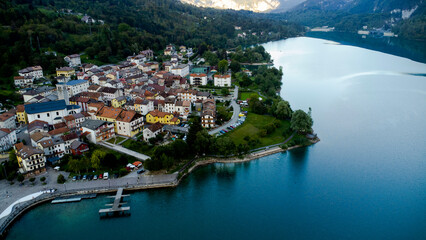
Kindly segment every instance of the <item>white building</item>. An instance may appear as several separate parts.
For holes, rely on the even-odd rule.
[[[181,64],[171,69],[171,73],[175,74],[176,75],[180,75],[178,76],[184,77],[188,75],[189,75],[189,65],[185,64]]]
[[[116,121],[117,134],[129,137],[132,137],[142,131],[144,123],[143,120],[143,116],[140,114],[134,111],[122,111]]]
[[[11,130],[3,128],[1,129],[0,130],[0,152],[6,151],[13,147],[13,145],[17,142],[17,138],[15,130]]]
[[[88,120],[84,122],[83,121],[81,130],[83,134],[87,136],[88,139],[92,142],[96,144],[98,142],[102,141],[106,141],[115,136],[114,125],[114,123],[100,120]]]
[[[75,67],[81,65],[81,59],[79,54],[74,54],[64,57],[64,59],[67,63],[68,61],[69,67]]]
[[[45,167],[46,159],[42,150],[27,146],[22,143],[17,143],[14,147],[16,154],[18,160],[19,170],[22,173],[33,173],[37,174],[45,171]]]
[[[37,103],[29,104],[25,105],[25,111],[28,117],[28,122],[31,122],[35,120],[39,120],[44,121],[50,124],[54,124],[55,120],[61,119],[65,116],[72,114],[79,113],[81,112],[81,107],[74,105],[66,105],[65,100],[54,101]]]
[[[37,148],[43,151],[45,156],[46,160],[52,163],[54,163],[60,159],[64,156],[66,151],[65,148],[65,144],[63,140],[59,138],[54,138],[46,140],[45,140],[38,142]]]
[[[160,132],[161,134],[162,129],[162,125],[160,123],[156,123],[148,127],[143,130],[143,137],[145,141],[147,141],[151,138],[156,137]]]
[[[0,128],[13,129],[17,128],[16,127],[16,114],[12,112],[6,112],[0,115]]]
[[[100,92],[102,93],[103,97],[104,100],[108,101],[112,101],[112,100],[121,96],[123,96],[123,94],[122,90],[116,88],[104,87]]]
[[[21,76],[29,76],[38,79],[43,77],[43,71],[41,66],[31,66],[33,67],[29,67],[19,70],[18,73]]]
[[[190,74],[190,84],[193,85],[199,86],[200,85],[207,85],[207,75],[203,73],[193,73],[195,74]]]
[[[230,87],[231,85],[231,75],[215,75],[214,78],[214,86],[221,87]]]
[[[135,100],[135,110],[139,112],[144,116],[149,113],[149,112],[154,110],[154,102],[152,101],[147,100],[143,100],[139,98]]]
[[[87,92],[89,87],[89,81],[85,80],[72,80],[66,83],[68,91],[69,96],[73,96],[78,94],[79,93],[83,92]]]
[[[33,84],[34,78],[31,76],[18,76],[14,77],[14,83],[16,87],[23,88],[27,88],[32,86]]]

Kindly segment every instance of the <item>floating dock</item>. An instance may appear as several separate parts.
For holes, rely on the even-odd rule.
[[[83,199],[89,199],[96,198],[97,196],[97,194],[83,194],[81,195],[75,195],[67,197],[62,197],[56,198],[50,203],[54,204],[63,203],[78,202],[82,200]]]
[[[106,206],[111,206],[111,208],[101,209],[99,210],[99,214],[101,217],[120,216],[130,215],[130,207],[128,206],[123,206],[123,205],[128,203],[124,202],[121,202],[123,197],[126,197],[130,195],[123,195],[123,188],[119,188],[115,196],[109,196],[109,198],[114,198],[114,202],[111,204],[106,204]]]

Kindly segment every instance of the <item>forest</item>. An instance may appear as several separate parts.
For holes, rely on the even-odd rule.
[[[197,49],[201,45],[207,46],[211,50],[222,48],[232,48],[240,45],[245,46],[299,35],[303,31],[303,27],[277,19],[270,19],[264,14],[257,14],[252,12],[199,8],[181,3],[173,0],[102,0],[96,1],[74,0],[69,1],[61,0],[0,0],[0,22],[2,26],[0,30],[0,89],[11,89],[12,76],[16,75],[18,70],[25,67],[35,65],[41,65],[46,74],[53,73],[56,68],[64,65],[63,57],[68,54],[83,53],[98,63],[118,62],[128,56],[148,48],[157,51],[162,50],[166,44],[172,43]],[[234,26],[242,26],[241,31],[264,33],[244,38],[238,38]],[[104,21],[88,24],[80,20],[86,14],[97,20]]]

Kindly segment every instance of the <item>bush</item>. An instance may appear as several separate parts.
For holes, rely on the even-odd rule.
[[[61,174],[59,175],[58,175],[57,179],[57,183],[60,184],[62,184],[66,182],[66,181],[65,177]]]
[[[121,168],[119,171],[119,175],[120,177],[124,176],[128,174],[128,170],[125,168]]]
[[[30,182],[34,182],[36,180],[35,177],[33,177],[29,179]]]
[[[42,177],[41,176],[40,181],[44,182],[46,179],[45,177]]]
[[[25,178],[24,177],[22,174],[20,174],[17,176],[17,180],[20,182],[23,182]]]

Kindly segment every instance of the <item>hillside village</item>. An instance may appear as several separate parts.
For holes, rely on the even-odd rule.
[[[206,85],[212,86],[214,95],[217,95],[214,89],[231,87],[231,74],[228,70],[219,73],[216,66],[196,65],[187,60],[192,54],[192,49],[181,46],[168,45],[163,52],[170,60],[160,64],[156,62],[153,50],[146,50],[129,57],[121,64],[98,66],[87,63],[83,65],[79,53],[64,57],[69,66],[58,66],[55,78],[55,85],[36,85],[36,81],[45,77],[41,66],[32,66],[19,70],[14,82],[24,100],[24,105],[19,105],[0,115],[0,148],[2,152],[13,148],[17,156],[20,173],[27,176],[44,172],[47,165],[58,163],[65,155],[70,154],[77,156],[89,151],[89,143],[100,143],[117,137],[139,139],[149,142],[160,135],[164,140],[177,138],[175,134],[187,135],[189,129],[188,120],[193,116],[199,116],[203,128],[216,128],[216,103],[227,98],[213,96],[211,89],[205,89]]]

